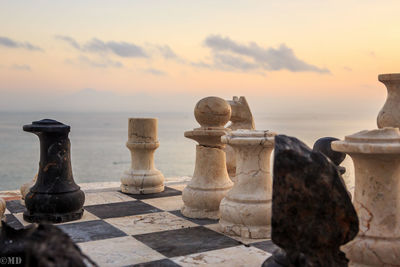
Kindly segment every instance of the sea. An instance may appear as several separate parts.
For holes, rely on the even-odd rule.
[[[191,176],[194,170],[196,142],[184,137],[184,132],[199,127],[192,113],[155,112],[151,113],[84,113],[72,112],[68,113],[20,112],[0,112],[0,191],[18,189],[22,184],[31,180],[38,171],[39,155],[39,139],[33,134],[22,131],[22,126],[44,118],[54,119],[71,126],[71,131],[69,136],[71,143],[71,157],[74,180],[78,183],[119,181],[122,173],[130,167],[130,154],[125,145],[128,137],[128,118],[135,117],[141,117],[158,118],[158,138],[161,146],[155,151],[155,166],[165,175],[167,182],[170,177],[178,177]],[[257,130],[269,130],[278,133],[297,137],[311,147],[318,138],[328,136],[336,137],[342,139],[347,135],[355,133],[361,130],[376,128],[374,116],[360,116],[356,118],[339,113],[322,114],[318,113],[312,114],[307,113],[271,114],[253,113]],[[347,169],[347,178],[351,179],[354,174],[351,160],[347,157],[344,164]]]

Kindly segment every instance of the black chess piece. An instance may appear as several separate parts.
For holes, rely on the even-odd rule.
[[[264,267],[343,267],[348,266],[348,261],[344,253],[340,251],[340,247],[350,241],[357,235],[359,228],[358,216],[352,204],[351,199],[342,181],[335,162],[331,161],[324,154],[312,150],[299,140],[295,138],[282,135],[275,136],[273,194],[272,203],[271,240],[281,248],[274,252],[272,257],[268,258],[263,264]]]
[[[36,121],[29,125],[24,125],[23,130],[38,135],[40,142],[40,159],[38,177],[36,182],[24,199],[27,210],[23,215],[25,220],[31,222],[48,222],[57,223],[71,221],[80,219],[83,214],[83,206],[85,198],[83,191],[81,191],[79,186],[74,181],[72,171],[70,153],[70,142],[68,136],[71,127],[54,120],[45,119],[40,121]]]
[[[339,170],[340,174],[344,174],[346,170],[346,168],[339,165],[342,163],[346,156],[346,154],[341,152],[333,151],[331,147],[331,143],[334,141],[339,141],[339,139],[332,137],[321,137],[323,138],[319,138],[314,144],[313,147],[313,151],[320,152],[330,159],[333,163],[335,163]]]

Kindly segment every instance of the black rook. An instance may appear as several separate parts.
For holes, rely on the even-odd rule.
[[[44,119],[45,120],[36,121],[31,124],[23,126],[23,130],[38,135],[40,142],[40,158],[38,178],[35,184],[30,190],[25,198],[25,202],[27,210],[23,216],[26,221],[33,222],[48,222],[57,223],[71,221],[80,219],[83,214],[83,205],[85,200],[85,196],[73,179],[70,152],[70,142],[68,136],[71,127],[54,120]]]

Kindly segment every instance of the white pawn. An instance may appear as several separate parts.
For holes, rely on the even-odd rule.
[[[271,153],[274,147],[274,136],[277,134],[267,131],[245,130],[238,130],[222,137],[223,142],[234,148],[237,160],[236,177],[237,181],[233,187],[221,202],[220,207],[221,217],[219,223],[223,232],[232,235],[236,235],[247,238],[269,238],[271,229],[272,180],[270,166],[270,159]]]
[[[156,193],[164,191],[164,177],[162,173],[154,167],[154,152],[159,146],[159,142],[157,139],[157,118],[130,118],[128,128],[128,141],[126,144],[131,153],[131,168],[127,171],[125,171],[123,176],[121,179],[121,191],[125,193],[136,194],[147,194]]]
[[[183,191],[182,197],[184,204],[181,211],[184,216],[192,218],[202,218],[219,219],[219,206],[222,199],[231,188],[233,184],[228,175],[226,165],[226,159],[224,149],[225,145],[221,141],[221,137],[231,130],[223,127],[229,121],[231,113],[231,109],[228,103],[223,99],[216,97],[208,97],[199,101],[196,106],[194,112],[196,120],[202,127],[184,133],[185,137],[195,140],[200,144],[196,146],[196,158],[194,174],[191,180]]]

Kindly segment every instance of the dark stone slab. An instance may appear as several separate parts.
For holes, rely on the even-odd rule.
[[[38,176],[36,183],[30,189],[25,198],[25,204],[27,209],[23,215],[25,220],[29,222],[45,222],[58,223],[71,221],[80,219],[83,214],[83,207],[85,196],[83,192],[80,188],[74,181],[72,173],[70,149],[70,141],[68,135],[71,127],[54,120],[45,119],[40,121],[36,121],[31,124],[23,126],[23,130],[38,135],[40,142],[40,158]]]
[[[85,207],[86,210],[100,218],[103,219],[119,217],[135,215],[144,214],[148,213],[161,212],[162,210],[140,201],[129,201],[125,202],[113,203],[88,206]]]
[[[266,240],[268,241],[263,241],[255,243],[252,243],[251,246],[255,247],[270,253],[272,254],[273,252],[279,248],[279,247],[275,245],[272,241],[273,240]]]
[[[195,219],[186,217],[182,214],[180,210],[174,210],[176,211],[171,211],[169,212],[177,216],[187,220],[195,223],[199,225],[206,225],[219,223],[217,222],[220,220],[216,219]]]
[[[104,239],[117,237],[128,236],[125,233],[104,221],[100,220],[95,220],[93,221],[89,221],[57,225],[59,228],[69,235],[74,242],[85,242]]]
[[[21,204],[20,200],[9,200],[11,201],[6,201],[6,208],[12,213],[20,213],[26,211],[26,210],[25,206]]]
[[[219,249],[231,247],[240,245],[241,243],[233,239],[201,226],[198,227],[188,228],[145,234],[137,235],[132,236],[135,238],[167,257],[171,257],[182,256],[202,252]]]
[[[177,264],[171,260],[167,259],[163,259],[161,260],[160,260],[149,262],[139,264],[131,265],[133,267],[177,267],[181,266]]]
[[[157,198],[175,196],[180,195],[183,193],[180,191],[169,187],[165,187],[163,192],[151,194],[131,194],[125,193],[121,191],[120,192],[136,199],[146,199]]]
[[[358,234],[358,218],[342,179],[335,164],[320,152],[313,151],[298,139],[278,134],[275,138],[274,173],[272,207],[272,241],[281,248],[282,252],[274,253],[274,257],[265,262],[263,266],[347,266],[348,262],[344,253],[340,251],[340,246],[352,240]]]

